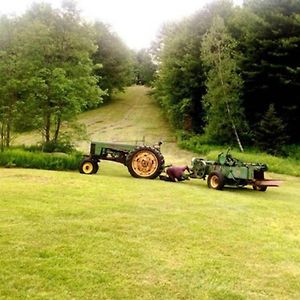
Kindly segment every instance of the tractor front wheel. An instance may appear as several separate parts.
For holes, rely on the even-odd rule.
[[[223,174],[219,172],[211,172],[208,177],[207,181],[208,187],[213,189],[220,190],[224,187],[225,181]]]
[[[79,169],[80,173],[89,175],[97,173],[97,172],[99,168],[98,163],[96,161],[89,158],[88,159],[84,159],[81,163]]]
[[[163,170],[164,164],[164,158],[162,154],[156,149],[152,147],[141,146],[130,152],[127,158],[126,163],[129,173],[134,177],[139,178],[154,179],[160,175]]]

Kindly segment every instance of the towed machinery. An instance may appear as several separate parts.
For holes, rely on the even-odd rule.
[[[221,152],[218,156],[216,161],[211,161],[200,158],[193,158],[192,161],[191,173],[190,177],[193,178],[207,179],[207,183],[209,188],[220,190],[226,185],[241,187],[251,184],[254,190],[262,191],[266,191],[268,187],[275,187],[280,185],[281,181],[277,180],[267,179],[264,178],[264,172],[268,169],[266,164],[256,163],[245,163],[233,157],[230,153],[230,149],[228,149],[226,153]]]
[[[114,143],[98,142],[92,142],[90,146],[90,153],[84,157],[79,168],[80,173],[91,175],[97,173],[99,169],[99,164],[101,160],[106,160],[120,163],[126,166],[131,176],[138,178],[153,179],[157,178],[168,166],[165,166],[165,161],[160,149],[162,143],[160,142],[152,146],[142,145],[135,145]],[[226,185],[238,187],[242,187],[251,184],[254,190],[262,191],[266,191],[268,187],[276,187],[280,185],[281,181],[279,180],[265,179],[264,174],[268,169],[266,164],[256,163],[246,163],[234,157],[230,154],[230,148],[226,153],[222,152],[218,155],[217,160],[214,161],[201,158],[193,158],[191,164],[190,173],[188,177],[206,180],[209,188],[220,190]]]
[[[98,142],[92,142],[90,146],[90,153],[82,161],[79,168],[80,173],[91,175],[97,173],[99,168],[99,162],[102,160],[106,160],[120,163],[126,166],[129,172],[133,177],[150,179],[154,179],[160,175],[164,168],[164,158],[160,150],[161,142],[158,143],[152,146],[142,145],[141,146],[135,145],[114,143]]]

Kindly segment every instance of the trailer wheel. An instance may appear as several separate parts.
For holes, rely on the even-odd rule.
[[[220,190],[224,187],[225,181],[223,174],[219,172],[211,172],[208,177],[207,181],[208,187],[213,189]]]
[[[163,170],[164,166],[164,158],[162,154],[156,149],[152,147],[141,146],[129,153],[126,160],[126,164],[128,168],[129,173],[134,177],[139,178],[154,179],[160,175]]]
[[[254,184],[253,187],[254,190],[259,191],[265,192],[267,190],[267,186],[257,185]]]
[[[84,159],[81,163],[79,169],[79,171],[80,173],[89,175],[97,173],[97,172],[99,168],[97,161],[90,159]]]

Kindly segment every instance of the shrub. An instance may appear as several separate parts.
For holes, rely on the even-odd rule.
[[[49,153],[35,152],[30,152],[23,149],[9,149],[0,153],[0,166],[13,167],[32,168],[50,170],[75,170],[77,169],[82,158],[82,154],[78,152],[74,152],[73,154]]]
[[[68,141],[56,141],[58,142],[52,141],[50,141],[43,144],[42,147],[43,152],[53,153],[54,152],[70,153],[74,152],[75,149],[73,144],[72,144]]]
[[[184,132],[178,132],[177,135],[178,140],[178,144],[181,148],[205,155],[214,150],[221,150],[230,146],[223,146],[212,144],[208,137],[205,134],[201,135],[192,135],[188,133]]]
[[[282,147],[282,151],[284,156],[289,158],[292,159],[300,161],[300,145],[286,145]]]

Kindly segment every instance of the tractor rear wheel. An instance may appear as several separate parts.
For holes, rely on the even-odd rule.
[[[97,172],[99,168],[98,163],[96,161],[89,158],[88,159],[84,159],[81,163],[79,169],[80,173],[89,175],[97,173]]]
[[[224,187],[225,181],[223,174],[219,172],[211,172],[208,177],[207,181],[208,187],[213,189],[220,190]]]
[[[126,160],[126,164],[128,168],[129,173],[134,177],[139,178],[154,179],[160,175],[163,170],[164,166],[164,158],[162,154],[156,149],[152,147],[141,146],[129,153]]]

